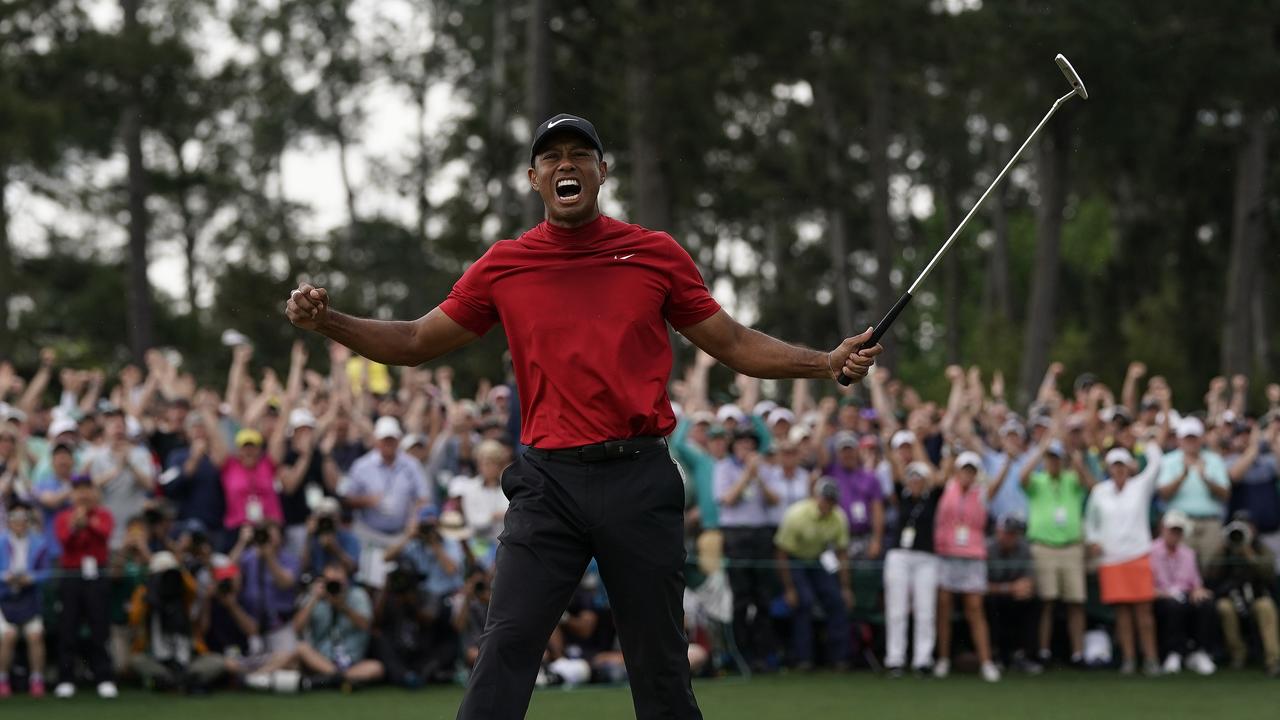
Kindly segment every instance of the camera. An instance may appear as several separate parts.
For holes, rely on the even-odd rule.
[[[223,595],[231,595],[234,589],[233,581],[229,578],[218,581],[216,588],[216,593]]]
[[[1247,523],[1238,520],[1230,523],[1224,527],[1224,533],[1230,545],[1234,547],[1242,547],[1251,544],[1253,539],[1253,532],[1251,528]]]
[[[327,534],[336,532],[336,527],[334,519],[330,516],[326,515],[318,518],[316,522],[316,534]]]
[[[437,527],[433,524],[420,525],[418,529],[418,533],[421,539],[429,542],[441,538]]]
[[[259,546],[268,544],[270,540],[270,532],[264,527],[257,527],[253,530],[252,543]]]
[[[152,526],[159,525],[164,520],[164,516],[162,512],[155,508],[148,508],[144,510],[143,515],[144,520],[147,525]]]
[[[324,585],[326,593],[331,596],[337,596],[342,593],[344,585],[341,581],[335,580],[327,580]]]

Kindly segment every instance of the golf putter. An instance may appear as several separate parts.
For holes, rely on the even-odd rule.
[[[1001,181],[1041,129],[1064,102],[1078,95],[1083,101],[1088,99],[1087,91],[1081,79],[1064,55],[1058,54],[1055,58],[1055,62],[1072,87],[1072,91],[1058,98],[1012,157],[961,221],[944,244],[910,286],[885,315],[874,327],[871,338],[859,348],[877,344],[911,300],[916,290],[950,248],[969,221],[993,190]],[[843,373],[843,364],[838,380],[841,385],[847,386],[851,384],[851,378]]]

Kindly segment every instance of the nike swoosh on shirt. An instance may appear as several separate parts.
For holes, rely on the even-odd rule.
[[[548,123],[547,128],[549,129],[556,126],[558,124],[569,121],[574,120],[571,118],[565,118]]]
[[[613,259],[624,260],[629,259],[635,255],[635,253],[633,253],[628,255],[622,256],[615,255]]]

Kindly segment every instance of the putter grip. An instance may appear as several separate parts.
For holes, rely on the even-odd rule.
[[[910,302],[912,295],[908,292],[904,292],[883,318],[876,325],[868,342],[858,348],[869,346],[874,347],[886,333],[901,312]],[[839,385],[847,386],[852,383],[852,379],[842,371],[838,378]]]

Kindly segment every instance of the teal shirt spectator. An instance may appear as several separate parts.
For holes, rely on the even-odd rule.
[[[750,414],[750,419],[757,436],[759,443],[759,452],[763,455],[769,455],[773,450],[773,446],[774,442],[773,437],[764,419],[756,414]]]
[[[308,620],[308,631],[311,645],[320,653],[334,662],[341,669],[345,670],[364,658],[369,640],[369,633],[358,628],[346,613],[337,612],[327,599],[318,600]],[[372,603],[366,591],[358,585],[349,585],[344,600],[346,604],[355,614],[368,618],[372,617]]]
[[[686,417],[680,420],[670,440],[670,449],[674,458],[683,470],[686,480],[686,487],[691,487],[699,510],[702,529],[719,529],[719,509],[715,498],[713,489],[715,460],[707,451],[688,440],[688,435],[693,423]]]
[[[1211,494],[1208,484],[1229,488],[1230,482],[1225,462],[1218,453],[1201,449],[1200,455],[1203,461],[1203,475],[1198,471],[1191,471],[1176,494],[1167,502],[1167,509],[1177,509],[1194,518],[1221,518],[1224,514],[1224,504]],[[1177,450],[1164,456],[1157,487],[1163,488],[1174,483],[1182,474],[1184,467],[1184,454],[1182,450]]]

